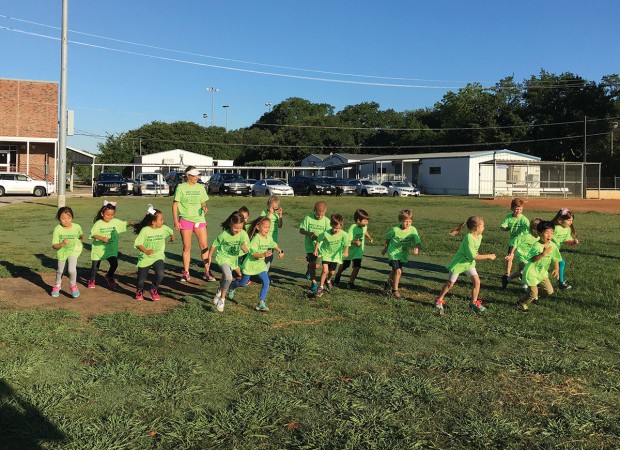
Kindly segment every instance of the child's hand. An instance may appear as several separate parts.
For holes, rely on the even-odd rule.
[[[387,248],[384,248],[381,253],[383,255],[381,256],[385,256],[387,252]]]
[[[317,239],[317,235],[315,233],[311,233],[309,236],[312,241],[313,239],[313,241]]]
[[[278,214],[279,218],[282,218],[283,214],[282,208],[278,208],[275,212]]]
[[[65,246],[69,245],[69,241],[66,237],[61,243],[61,246]]]
[[[419,253],[419,249],[418,247],[414,247],[413,252],[416,255],[420,254]]]
[[[101,240],[105,243],[108,243],[110,240],[110,238],[106,237],[105,237]]]
[[[552,274],[553,277],[557,279],[559,279],[559,270],[557,269],[553,269]]]
[[[265,258],[271,257],[273,255],[273,251],[269,249],[265,252]]]
[[[156,252],[152,249],[147,249],[145,252],[146,255],[150,256],[154,254]]]
[[[371,237],[367,238],[369,239],[369,243],[372,244],[374,243],[374,239]]]
[[[176,236],[172,235],[171,234],[169,242],[172,243],[175,241],[175,237]]]
[[[492,254],[488,255],[489,257],[489,259],[494,260],[496,260],[496,254]]]
[[[179,221],[175,221],[174,224],[174,229],[178,231],[181,231],[181,226]]]
[[[278,259],[281,260],[284,258],[284,253],[278,253]]]
[[[514,255],[512,254],[508,254],[510,255],[506,255],[505,258],[506,261],[510,261],[513,260]]]
[[[203,215],[207,213],[208,209],[206,205],[201,207],[203,208],[202,209]]]
[[[314,256],[317,257],[318,257],[318,250],[315,250],[313,253]]]
[[[349,254],[348,249],[344,249],[346,250],[343,253],[343,257],[346,258],[350,255]]]
[[[352,242],[352,244],[357,246],[361,246],[361,242],[360,240],[356,240]]]

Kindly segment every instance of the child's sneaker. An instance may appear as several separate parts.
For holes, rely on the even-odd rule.
[[[331,281],[327,281],[326,283],[325,290],[329,293],[331,293],[333,287]]]
[[[470,303],[469,306],[474,312],[481,313],[486,311],[486,306],[485,308],[482,304],[482,300],[478,299],[475,301]]]
[[[138,300],[143,300],[143,290],[141,289],[137,289],[135,295],[135,299]]]
[[[356,288],[355,284],[351,282],[348,282],[347,285],[348,289],[353,290],[357,289]]]
[[[334,278],[334,283],[335,285],[339,285],[341,281],[341,277],[338,275],[337,274]]]
[[[314,293],[314,297],[317,298],[321,297],[323,295],[324,291],[323,287],[318,287],[318,289]]]
[[[227,297],[228,295],[228,299],[232,300],[233,299],[235,294],[235,290],[231,289],[232,290],[228,290]],[[223,300],[221,296],[220,295],[220,299]]]
[[[159,296],[157,288],[154,288],[150,290],[151,298],[153,301],[157,301],[160,300],[160,296]]]
[[[212,275],[211,271],[205,271],[204,276],[203,274],[203,279],[208,282],[212,282],[216,281],[216,278]]]
[[[268,312],[269,310],[269,308],[267,306],[265,301],[261,299],[255,309],[258,311],[263,312]]]
[[[527,304],[517,303],[515,303],[515,309],[520,312],[525,313],[529,313],[529,308]]]
[[[445,311],[444,307],[445,303],[445,301],[444,300],[440,300],[438,297],[436,298],[435,307],[438,311],[440,315],[443,315]]]
[[[89,280],[88,283],[87,288],[92,289],[94,289],[96,285],[95,280]]]
[[[75,298],[79,297],[80,293],[80,292],[78,288],[77,284],[70,286],[72,297]]]
[[[508,285],[510,280],[510,276],[508,275],[503,275],[501,281],[501,283],[502,289],[506,289]]]
[[[215,295],[212,301],[213,304],[216,305],[217,305],[218,300],[221,298],[220,291],[221,290],[218,290]]]
[[[395,289],[394,288],[391,292],[391,294],[394,298],[399,299],[401,298],[401,294],[399,290]]]
[[[60,287],[59,285],[54,285],[51,291],[50,295],[53,297],[59,297]]]
[[[220,297],[217,302],[216,305],[216,307],[217,311],[222,312],[224,311],[225,301],[224,299]]]
[[[567,290],[572,288],[572,286],[566,281],[562,282],[560,282],[558,286],[560,290]]]
[[[529,286],[527,284],[523,284],[521,287],[522,291],[525,293],[529,292]]]
[[[319,288],[318,283],[314,281],[312,282],[311,283],[310,290],[312,293],[316,293]]]
[[[539,306],[539,299],[537,298],[538,299],[534,299],[532,302],[534,305]]]
[[[181,282],[189,282],[191,278],[190,279],[190,275],[188,271],[182,270],[181,273]]]
[[[107,275],[107,274],[103,276],[107,282],[109,287],[112,289],[116,289],[117,287],[117,285],[113,277]]]

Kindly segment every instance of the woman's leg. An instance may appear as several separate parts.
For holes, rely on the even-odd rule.
[[[184,272],[188,272],[189,270],[191,255],[191,247],[193,230],[180,230],[183,247],[182,255],[183,267]]]
[[[208,253],[208,236],[206,226],[201,228],[194,228],[194,234],[197,236],[200,249],[201,249],[201,258],[205,267],[205,272],[207,269],[207,260],[206,260]]]

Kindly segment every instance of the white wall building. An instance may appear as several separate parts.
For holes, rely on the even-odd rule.
[[[148,166],[146,167],[136,167],[136,174],[144,172],[169,172],[168,168],[172,166],[175,168],[189,166],[195,166],[200,168],[209,167],[233,167],[234,160],[214,160],[213,157],[181,149],[171,150],[138,156],[134,158],[134,164]],[[205,174],[210,175],[213,170],[207,170]]]

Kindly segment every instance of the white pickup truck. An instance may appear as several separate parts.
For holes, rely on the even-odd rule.
[[[164,179],[162,174],[158,173],[139,173],[134,180],[133,193],[135,195],[168,195],[168,186]]]

